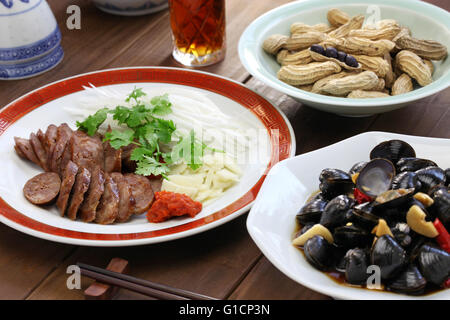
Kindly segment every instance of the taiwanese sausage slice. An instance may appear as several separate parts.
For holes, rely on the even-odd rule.
[[[75,180],[75,183],[73,187],[72,194],[70,200],[70,204],[67,210],[67,216],[74,221],[77,217],[77,213],[84,198],[84,196],[88,189],[90,184],[91,177],[91,173],[85,168],[80,168]]]
[[[115,222],[123,222],[127,221],[134,212],[135,201],[131,192],[131,188],[127,181],[121,173],[114,172],[110,174],[112,178],[117,185],[119,192],[120,199],[119,204],[119,212]]]
[[[141,214],[148,211],[154,199],[154,195],[149,179],[143,176],[138,175],[134,174],[126,174],[124,176],[131,188],[131,192],[135,200],[135,205],[134,214]]]
[[[71,140],[70,145],[72,156],[72,161],[78,165],[86,168],[92,172],[95,167],[99,166],[103,169],[104,163],[103,146],[101,140],[98,136],[90,137],[85,133],[81,131],[76,131],[73,136]]]
[[[104,143],[103,141],[104,155],[104,168],[105,172],[109,173],[114,172],[121,172],[122,168],[122,148],[116,149],[114,149],[111,145],[109,141],[105,141]],[[107,132],[111,132],[111,128],[109,126]]]
[[[29,140],[17,137],[14,137],[15,143],[15,148],[16,150],[20,150],[19,156],[24,155],[25,158],[40,166],[40,164],[39,160],[36,155]]]
[[[60,168],[61,160],[65,148],[71,137],[73,132],[67,124],[64,123],[58,127],[57,132],[57,138],[50,156],[51,157],[50,166],[50,170],[53,172],[61,173],[65,168]]]
[[[48,172],[49,170],[47,163],[47,154],[40,141],[36,134],[32,133],[30,135],[30,143],[32,147],[34,152],[38,159],[41,167],[46,171]]]
[[[51,154],[51,152],[56,142],[57,136],[57,126],[56,126],[52,124],[48,126],[46,131],[44,135],[44,147],[46,150],[49,157]],[[46,162],[50,163],[49,161],[52,159],[48,159],[48,161]]]
[[[159,192],[161,191],[162,185],[162,179],[149,179],[152,189],[154,193]]]
[[[120,199],[118,187],[109,174],[105,174],[105,189],[100,201],[96,214],[95,222],[101,224],[109,224],[113,223],[118,215],[119,209],[119,203]]]
[[[136,170],[137,164],[136,166],[136,161],[132,160],[131,159],[131,155],[134,149],[138,148],[139,147],[135,144],[128,144],[130,145],[121,148],[122,152],[121,156],[122,158],[122,167],[123,171],[130,172],[135,172]]]
[[[65,147],[61,158],[59,168],[60,166],[60,174],[62,174],[62,172],[66,166],[67,166],[68,162],[72,160],[72,155],[70,145],[70,140],[69,143],[67,143]]]
[[[51,203],[55,200],[58,195],[60,190],[61,182],[59,175],[55,173],[46,172],[38,175],[29,180],[24,186],[23,191],[25,198],[32,203],[38,205],[46,205]]]
[[[104,191],[105,176],[99,165],[91,171],[91,180],[89,188],[84,198],[84,202],[82,204],[80,209],[80,213],[81,219],[85,222],[91,222],[95,220],[97,206],[99,205],[100,199]]]
[[[37,137],[41,143],[42,147],[43,147],[46,154],[47,154],[47,150],[45,144],[45,136],[44,132],[40,129],[39,129],[36,134]]]
[[[104,169],[105,167],[105,172],[109,173],[114,172],[121,172],[122,162],[122,149],[115,149],[110,145],[109,141],[107,141],[103,143],[104,149],[104,154],[105,162]]]
[[[59,209],[62,216],[66,215],[65,214],[69,199],[75,180],[78,170],[78,166],[74,163],[71,160],[67,165],[63,173],[63,179],[61,185],[60,193],[56,204]]]

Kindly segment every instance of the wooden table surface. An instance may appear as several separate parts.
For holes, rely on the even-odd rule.
[[[245,224],[247,216],[244,215],[220,227],[188,238],[155,245],[121,248],[104,248],[82,247],[60,244],[31,237],[0,224],[0,299],[84,299],[82,290],[67,290],[67,266],[79,261],[104,267],[112,257],[121,257],[130,261],[132,275],[223,299],[330,299],[292,281],[275,268],[262,254],[248,235]],[[63,35],[62,45],[65,51],[65,57],[62,63],[53,70],[38,77],[20,81],[0,82],[0,107],[35,88],[66,77],[91,71],[115,67],[138,66],[178,66],[171,56],[172,44],[167,10],[149,16],[125,18],[106,14],[96,9],[89,0],[48,0],[57,19]],[[383,131],[431,137],[450,138],[450,89],[396,111],[364,118],[346,118],[318,111],[299,104],[288,97],[267,87],[249,75],[239,61],[237,46],[240,35],[253,20],[265,12],[289,1],[283,0],[245,1],[227,0],[227,56],[223,62],[203,69],[244,83],[272,101],[286,113],[295,130],[298,155],[339,141],[365,131]],[[68,30],[66,26],[67,6],[77,4],[81,9],[81,30]],[[142,296],[123,290],[117,295],[117,299],[146,299]],[[450,11],[450,0],[433,0],[428,1]],[[82,289],[86,288],[92,281],[83,278]]]

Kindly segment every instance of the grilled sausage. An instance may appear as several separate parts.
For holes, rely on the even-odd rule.
[[[117,185],[119,192],[120,199],[119,204],[119,212],[115,222],[123,222],[127,221],[134,212],[135,201],[131,192],[131,188],[127,181],[121,173],[115,172],[110,174],[112,178]]]
[[[121,148],[122,152],[122,170],[126,172],[130,172],[131,173],[136,171],[136,161],[132,160],[131,159],[131,153],[132,153],[134,149],[135,149],[139,147],[135,144],[130,144],[126,146]]]
[[[40,163],[33,149],[29,140],[17,137],[14,137],[15,143],[15,148],[16,150],[20,150],[19,156],[23,155],[25,158],[40,166]]]
[[[49,170],[47,163],[47,154],[36,134],[32,133],[30,135],[30,143],[35,154],[39,161],[40,165],[44,170],[48,172]]]
[[[105,176],[99,165],[91,171],[91,178],[90,185],[80,209],[80,213],[81,219],[85,222],[91,222],[95,220],[97,206],[99,205],[100,199],[104,191]]]
[[[92,172],[96,166],[100,166],[102,169],[104,165],[104,161],[103,148],[102,143],[99,137],[90,137],[85,133],[81,131],[76,131],[72,137],[70,144],[71,151],[72,157],[72,161],[79,166],[83,166]]]
[[[39,129],[36,134],[37,137],[41,143],[42,147],[43,147],[46,154],[47,154],[47,151],[45,145],[45,136],[44,132],[40,129]]]
[[[113,180],[109,174],[105,174],[105,189],[96,212],[95,222],[101,224],[109,224],[113,223],[118,215],[119,209],[119,202],[120,200],[118,188],[116,184]]]
[[[159,192],[161,191],[162,185],[162,179],[149,179],[152,189],[154,193]]]
[[[60,190],[61,182],[59,175],[55,173],[47,172],[45,173],[41,173],[29,180],[28,180],[23,189],[23,192],[26,199],[32,203],[38,205],[46,205],[51,203],[55,200],[58,195]]]
[[[115,149],[110,145],[109,141],[107,141],[103,143],[104,151],[104,155],[105,165],[104,163],[105,172],[109,173],[114,172],[121,172],[122,164],[122,149]]]
[[[62,217],[64,216],[66,211],[71,191],[73,187],[78,170],[78,166],[74,163],[71,160],[67,165],[63,173],[63,177],[61,185],[60,193],[56,204],[59,209]]]
[[[56,142],[57,134],[57,126],[56,126],[52,124],[48,126],[44,136],[44,147],[47,152],[48,155],[50,155],[53,147]],[[48,163],[50,162],[48,161],[47,161]]]
[[[51,160],[49,161],[50,167],[51,172],[63,173],[64,168],[60,168],[61,160],[64,150],[71,137],[73,134],[73,132],[67,124],[64,123],[58,127],[57,132],[57,137],[56,142],[53,147],[49,156]]]
[[[134,214],[141,214],[148,211],[154,199],[154,195],[149,179],[143,176],[138,175],[134,174],[125,174],[124,176],[131,188],[132,194],[135,200],[135,205]]]
[[[78,174],[77,174],[70,199],[70,204],[67,210],[67,217],[73,220],[76,220],[78,211],[84,199],[84,196],[88,189],[90,184],[91,177],[91,173],[85,168],[79,168]]]

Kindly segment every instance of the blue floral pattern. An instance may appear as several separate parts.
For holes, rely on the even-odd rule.
[[[17,61],[30,59],[41,55],[51,50],[59,44],[61,40],[61,35],[60,31],[57,26],[56,29],[49,35],[45,38],[35,43],[26,46],[4,49],[0,49],[0,63],[3,61]]]
[[[14,3],[14,0],[0,0],[1,5],[2,4],[7,8],[12,8]],[[29,3],[30,0],[19,0],[20,2],[25,3]]]
[[[63,58],[64,54],[60,45],[47,55],[37,60],[27,63],[15,65],[0,65],[0,80],[7,80],[20,79],[35,76],[51,69],[57,65]]]

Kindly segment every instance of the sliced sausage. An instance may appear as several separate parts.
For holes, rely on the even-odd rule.
[[[71,151],[72,157],[72,161],[78,165],[86,168],[91,172],[95,167],[99,166],[103,169],[104,163],[103,147],[101,140],[98,136],[90,137],[85,133],[81,131],[76,131],[72,137],[70,144]]]
[[[32,133],[30,135],[30,143],[37,158],[38,158],[40,165],[44,170],[48,172],[49,170],[47,163],[47,154],[36,134]]]
[[[131,188],[132,194],[135,200],[135,205],[134,214],[141,214],[148,211],[154,199],[154,193],[151,186],[149,179],[143,176],[138,175],[134,174],[126,174],[124,176]]]
[[[17,145],[16,143],[14,146],[14,148],[18,156],[26,160],[28,160],[28,158],[26,156],[20,149]]]
[[[84,196],[88,189],[90,184],[91,177],[91,173],[85,168],[79,168],[79,170],[75,180],[75,183],[72,189],[72,193],[70,199],[70,204],[67,210],[67,216],[74,221],[77,217],[77,213],[84,199]]]
[[[118,215],[119,209],[119,203],[120,199],[118,187],[109,174],[105,174],[105,189],[100,201],[96,214],[95,222],[101,224],[109,224],[113,223]]]
[[[99,165],[91,171],[91,180],[90,185],[80,209],[80,215],[81,219],[85,222],[91,222],[95,220],[96,215],[96,211],[100,201],[100,199],[104,191],[105,176]]]
[[[107,141],[103,143],[104,151],[104,155],[105,165],[104,163],[105,172],[111,173],[112,172],[121,172],[122,164],[122,149],[115,149],[110,145],[109,141]]]
[[[45,173],[41,173],[29,180],[28,180],[23,189],[23,192],[26,199],[32,203],[38,205],[46,205],[52,203],[56,199],[58,195],[60,190],[61,182],[59,175],[55,173],[47,172]]]
[[[25,158],[40,166],[40,163],[33,149],[29,140],[17,137],[14,137],[15,143],[15,148],[16,150],[20,150],[19,156],[24,155]]]
[[[72,129],[65,123],[63,123],[58,127],[57,132],[57,137],[56,142],[53,147],[49,156],[51,160],[49,161],[50,167],[51,172],[63,173],[64,168],[60,168],[61,160],[64,150],[71,137],[73,133]]]
[[[68,143],[67,143],[64,149],[61,159],[59,167],[60,167],[60,171],[65,170],[63,169],[67,166],[68,162],[72,160],[72,155],[70,146],[70,142]],[[62,173],[61,171],[60,174]]]
[[[131,155],[134,149],[138,148],[139,147],[135,144],[130,144],[126,146],[121,148],[122,152],[122,167],[123,171],[132,173],[136,171],[136,161],[132,160],[131,159]]]
[[[47,151],[47,154],[50,155],[55,143],[56,143],[57,135],[57,126],[56,126],[52,124],[48,126],[46,131],[44,135],[44,147]]]
[[[162,179],[149,179],[152,189],[154,193],[159,192],[161,191],[162,185]]]
[[[39,129],[36,134],[37,137],[41,143],[41,144],[47,154],[47,151],[45,147],[45,136],[44,132],[40,129]]]
[[[65,214],[69,199],[75,180],[78,170],[78,166],[74,163],[71,160],[67,165],[63,173],[63,177],[61,185],[60,193],[56,204],[59,209],[62,216],[66,215]]]
[[[119,212],[117,217],[115,221],[118,222],[123,222],[127,221],[134,212],[135,201],[131,192],[131,188],[127,181],[121,173],[115,172],[110,174],[112,178],[117,185],[119,192],[120,201],[119,202]]]

